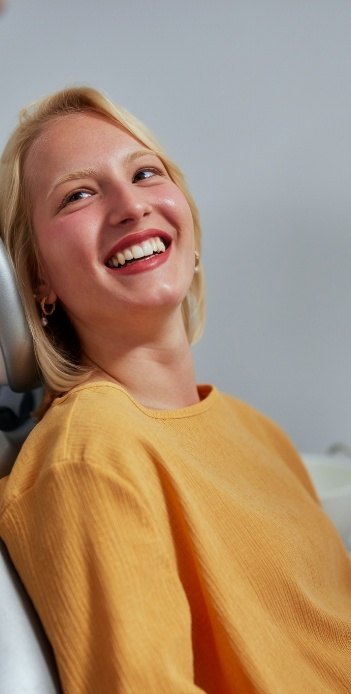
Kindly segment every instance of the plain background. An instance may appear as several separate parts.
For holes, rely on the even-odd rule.
[[[185,173],[202,215],[208,301],[207,326],[204,338],[194,349],[198,381],[214,382],[223,390],[250,402],[282,425],[300,450],[320,452],[337,441],[351,443],[350,313],[351,295],[351,1],[342,0],[95,0],[10,0],[0,19],[0,144],[2,148],[22,106],[64,85],[85,83],[100,88],[147,123]]]

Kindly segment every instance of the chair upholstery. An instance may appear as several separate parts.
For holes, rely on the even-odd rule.
[[[0,542],[0,694],[56,694],[60,691],[52,653],[35,611],[11,562],[4,545]]]
[[[13,272],[5,249],[0,239],[0,383],[9,385],[13,391],[22,392],[28,391],[39,384],[39,379],[34,356],[33,346]]]
[[[38,405],[39,391],[39,380],[35,361],[32,341],[10,263],[3,245],[0,240],[0,408],[6,432],[0,432],[0,478],[9,473],[23,441],[33,425],[29,417],[25,416],[25,407],[30,401],[23,394],[30,391],[34,406]],[[13,566],[4,544],[0,540],[0,694],[54,694],[61,691],[50,646],[30,600]]]

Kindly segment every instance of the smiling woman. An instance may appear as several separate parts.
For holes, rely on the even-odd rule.
[[[194,252],[199,253],[201,246],[200,228],[197,210],[180,171],[164,152],[145,126],[134,117],[92,89],[85,88],[80,90],[71,89],[52,96],[22,113],[21,124],[10,139],[2,157],[0,201],[4,236],[23,288],[24,302],[32,332],[39,364],[49,392],[62,393],[86,378],[90,372],[81,356],[81,340],[77,339],[76,325],[84,303],[89,303],[88,296],[95,293],[91,286],[91,273],[99,272],[99,280],[107,280],[105,253],[114,254],[142,240],[160,238],[172,260],[173,268],[185,240],[172,225],[172,214],[178,215],[182,205],[192,229],[187,242],[193,245],[192,261],[186,261],[194,267]],[[204,311],[202,266],[198,264],[181,302],[183,322],[189,342],[195,341],[202,334]],[[45,243],[55,266],[51,266],[51,274],[56,274],[58,260],[66,253],[66,261],[58,264],[62,291],[55,312],[44,331],[37,308],[45,294],[44,312],[47,305],[54,306],[55,289],[49,292],[48,282],[42,282],[44,269],[49,264],[42,247]],[[148,195],[152,195],[158,207],[158,220],[165,214],[171,219],[148,232]],[[96,295],[96,303],[100,316],[105,298]],[[137,266],[132,270],[129,264],[122,269],[124,274],[137,274]],[[40,233],[41,226],[50,224],[53,233]],[[161,259],[149,259],[148,266],[162,264]],[[118,219],[119,214],[133,216],[130,222]],[[123,285],[114,275],[114,291]],[[88,261],[82,250],[97,254]],[[126,230],[126,234],[115,233],[116,224]],[[157,298],[157,286],[146,281],[151,289]],[[104,216],[108,222],[107,232],[103,234]],[[183,274],[184,266],[180,262],[177,275]],[[85,234],[75,232],[80,223]],[[133,304],[133,296],[130,292],[127,301]],[[74,248],[77,255],[74,260],[70,256]],[[94,232],[96,248],[92,249]],[[80,281],[78,296],[75,286]],[[162,251],[162,246],[157,240],[158,248]]]
[[[24,444],[13,471],[0,485],[0,534],[37,610],[54,651],[64,692],[71,694],[147,693],[217,693],[344,692],[351,688],[351,565],[341,540],[321,508],[304,466],[285,435],[260,413],[207,385],[196,386],[190,344],[202,331],[204,309],[200,229],[197,211],[181,173],[141,123],[91,88],[75,88],[56,93],[25,111],[2,156],[0,174],[0,227],[18,279],[47,395],[42,418]]]
[[[140,142],[124,129],[96,113],[75,113],[49,123],[25,156],[24,175],[28,182],[28,194],[31,199],[31,217],[35,238],[38,278],[35,290],[37,301],[54,306],[58,300],[74,331],[79,337],[80,350],[79,367],[99,364],[101,372],[124,383],[121,368],[121,354],[126,352],[125,343],[137,346],[154,345],[156,334],[162,344],[161,330],[170,339],[174,334],[187,346],[188,340],[180,308],[188,295],[194,278],[195,252],[194,224],[191,209],[184,193],[173,180],[161,158],[150,150],[140,149]],[[186,388],[182,387],[186,404],[190,404],[197,396],[189,378]],[[176,394],[172,388],[162,406],[172,407]],[[129,387],[135,396],[141,396],[137,382]],[[49,322],[54,329],[55,313]]]

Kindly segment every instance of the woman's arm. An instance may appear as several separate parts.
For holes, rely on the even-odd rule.
[[[122,479],[115,471],[102,472],[98,465],[87,463],[59,463],[38,477],[34,486],[8,508],[4,517],[5,539],[15,564],[35,605],[54,650],[64,691],[68,694],[109,694],[113,691],[120,693],[187,694],[203,691],[194,685],[190,610],[177,572],[174,556],[166,551],[156,514],[143,497],[142,492],[129,480]]]

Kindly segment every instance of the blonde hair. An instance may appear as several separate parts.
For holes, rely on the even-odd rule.
[[[8,141],[0,161],[0,227],[1,235],[13,264],[34,344],[37,360],[44,381],[52,395],[63,393],[84,380],[91,372],[79,365],[79,341],[67,316],[60,305],[50,320],[50,328],[43,329],[34,295],[39,279],[39,266],[34,234],[31,219],[31,207],[24,170],[24,164],[29,150],[48,124],[57,119],[74,113],[95,112],[123,128],[158,156],[164,164],[170,177],[184,194],[190,207],[194,225],[195,246],[199,254],[201,249],[201,232],[198,212],[180,169],[170,160],[157,141],[144,124],[121,107],[111,102],[105,95],[90,87],[74,87],[59,91],[31,105],[21,112],[19,124]],[[201,336],[204,320],[203,270],[201,263],[181,307],[189,343],[193,343]]]

